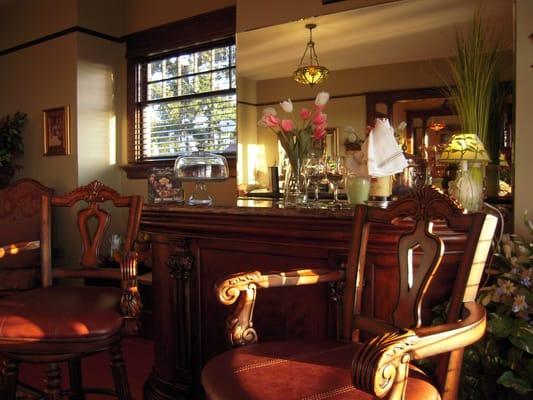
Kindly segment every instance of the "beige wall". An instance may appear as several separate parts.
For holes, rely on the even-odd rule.
[[[237,0],[237,32],[244,32],[253,29],[298,20],[303,18],[333,13],[361,7],[398,1],[399,0],[347,0],[340,2],[327,5],[323,5],[321,0],[306,0],[305,2],[280,0],[263,1],[255,0]]]
[[[78,12],[77,1],[69,0],[20,0],[13,1],[0,8],[0,49],[6,49],[71,27],[77,25],[77,14]]]
[[[24,168],[17,172],[16,177],[31,177],[40,181],[44,184],[55,188],[59,191],[70,189],[77,179],[77,157],[76,124],[77,114],[76,99],[77,91],[75,83],[76,79],[76,67],[77,41],[75,35],[69,35],[0,57],[0,84],[2,94],[0,98],[0,114],[21,111],[27,113],[28,121],[23,131],[23,139],[26,151],[20,162]],[[71,155],[47,157],[43,156],[43,110],[63,106],[70,106]]]
[[[15,178],[33,178],[50,187],[54,188],[57,193],[64,193],[73,189],[77,183],[77,104],[76,99],[77,91],[76,84],[77,35],[69,35],[0,57],[0,84],[2,94],[0,98],[0,114],[11,113],[19,110],[27,113],[28,119],[23,131],[23,137],[25,152],[19,163],[24,167],[16,173]],[[71,155],[62,156],[43,156],[43,109],[69,106],[70,114]],[[75,252],[79,252],[79,243],[71,239],[76,236],[75,227],[66,223],[72,219],[73,213],[67,209],[54,214],[54,226],[62,226],[61,230],[54,230],[54,247],[59,249],[60,263],[76,262]]]
[[[78,4],[78,16],[77,14],[78,25],[102,33],[117,37],[120,37],[126,34],[126,18],[124,18],[124,12],[128,7],[129,0],[69,0]]]
[[[515,159],[515,208],[514,212],[515,224],[515,232],[530,240],[532,239],[523,223],[524,212],[528,209],[530,219],[533,219],[533,182],[531,172],[533,165],[532,157],[533,145],[533,67],[533,40],[529,37],[533,32],[533,0],[516,0],[516,113],[515,122],[516,120],[514,155]]]
[[[81,34],[79,34],[78,43],[77,66],[77,83],[78,91],[77,95],[78,109],[77,127],[78,137],[78,180],[82,184],[98,178],[114,187],[118,187],[120,177],[117,159],[117,123],[121,118],[123,113],[117,104],[119,100],[116,92],[115,83],[118,68],[123,63],[124,45]]]

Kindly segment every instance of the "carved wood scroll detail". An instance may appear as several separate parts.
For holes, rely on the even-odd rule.
[[[399,399],[403,398],[407,381],[410,357],[409,352],[418,339],[414,331],[407,329],[397,331],[388,333],[374,338],[364,344],[356,353],[353,361],[352,370],[352,378],[354,386],[381,399],[388,394],[387,399]]]
[[[236,308],[226,321],[226,339],[229,347],[234,347],[256,343],[258,339],[257,333],[253,327],[253,312],[255,304],[257,289],[257,282],[263,277],[259,271],[255,271],[226,279],[221,285],[218,285],[218,297],[220,302],[225,305],[230,305],[239,300]]]

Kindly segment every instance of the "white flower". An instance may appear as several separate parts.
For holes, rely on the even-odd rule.
[[[320,106],[324,106],[328,103],[330,96],[328,92],[319,92],[316,97],[315,100],[315,105]]]
[[[524,295],[516,295],[512,306],[512,311],[516,313],[517,313],[523,310],[527,310],[528,306]]]
[[[511,259],[512,257],[512,248],[510,243],[504,243],[502,246],[503,253],[506,259]]]
[[[272,107],[268,107],[262,110],[264,111],[262,112],[263,116],[272,115],[276,116],[277,115],[277,111]]]
[[[258,121],[257,124],[259,127],[264,128],[268,128],[268,124],[267,126],[266,122],[262,121],[264,120],[262,119]]]
[[[516,288],[513,282],[509,280],[497,279],[497,282],[498,286],[496,289],[496,294],[499,295],[508,295],[508,296],[512,295],[516,292]]]
[[[406,129],[407,125],[408,124],[404,121],[400,122],[400,123],[397,128],[397,131],[402,131]]]
[[[292,102],[290,98],[288,98],[288,99],[281,102],[280,103],[281,108],[287,113],[291,113],[293,110],[293,106]]]

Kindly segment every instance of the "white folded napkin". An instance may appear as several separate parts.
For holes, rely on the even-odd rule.
[[[389,176],[401,172],[406,168],[408,164],[401,149],[394,136],[394,130],[387,119],[376,119],[375,125],[365,142],[366,146],[363,146],[362,150],[367,152],[366,156],[368,169],[368,175],[375,177]]]

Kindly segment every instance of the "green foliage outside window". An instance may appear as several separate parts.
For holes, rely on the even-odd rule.
[[[144,75],[146,99],[141,99],[142,124],[141,129],[142,158],[171,157],[181,153],[193,151],[201,145],[205,150],[222,153],[236,152],[236,106],[235,45],[226,45],[190,53],[173,56],[145,63]]]

